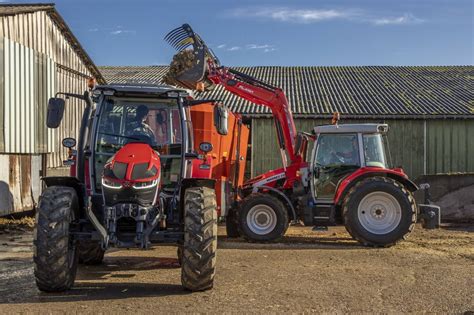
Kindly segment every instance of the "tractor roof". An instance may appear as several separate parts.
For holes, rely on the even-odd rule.
[[[183,96],[189,96],[190,94],[187,90],[165,85],[138,84],[112,84],[110,85],[99,85],[95,87],[95,90],[108,91],[113,91],[114,93],[140,95],[138,94],[151,95],[161,95],[165,93],[171,92],[175,92],[179,93]]]
[[[349,124],[329,125],[315,126],[314,130],[316,134],[327,133],[386,133],[388,130],[388,124],[375,124],[367,123],[365,124]]]

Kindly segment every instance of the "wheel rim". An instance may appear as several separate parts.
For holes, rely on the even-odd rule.
[[[257,205],[252,207],[248,213],[246,218],[247,224],[250,230],[254,233],[258,235],[264,235],[268,234],[272,232],[276,226],[277,222],[277,217],[275,212],[270,206],[264,205]]]
[[[364,197],[359,204],[358,209],[358,218],[360,223],[368,232],[379,235],[391,233],[400,223],[402,215],[401,206],[394,196],[385,192],[372,192]]]

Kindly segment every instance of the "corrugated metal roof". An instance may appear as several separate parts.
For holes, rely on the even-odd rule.
[[[343,66],[325,67],[313,66],[299,67],[265,66],[260,67],[235,67],[234,69],[284,89],[295,116],[325,117],[337,111],[347,116],[370,117],[375,115],[379,116],[405,118],[427,117],[438,118],[451,117],[455,118],[460,117],[474,118],[474,66],[419,66],[415,67],[389,66]],[[99,68],[108,83],[159,83],[167,70],[167,66],[105,66]],[[198,98],[213,98],[222,100],[231,107],[233,111],[248,115],[268,115],[269,110],[246,101],[224,90],[220,85],[212,91],[198,94]]]
[[[23,14],[31,13],[39,11],[46,11],[53,21],[58,27],[71,46],[76,52],[92,74],[96,78],[99,83],[105,83],[105,80],[100,72],[89,56],[83,48],[66,23],[55,8],[54,3],[40,3],[18,4],[0,3],[0,16]]]

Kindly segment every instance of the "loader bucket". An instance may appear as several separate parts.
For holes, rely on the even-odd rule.
[[[168,84],[181,86],[190,89],[194,90],[199,83],[204,83],[205,88],[209,88],[212,84],[207,79],[207,71],[208,69],[207,58],[213,58],[216,62],[217,59],[204,42],[192,29],[188,24],[183,24],[182,26],[175,29],[168,33],[164,39],[173,47],[178,51],[170,65],[170,69],[163,79],[164,83]]]

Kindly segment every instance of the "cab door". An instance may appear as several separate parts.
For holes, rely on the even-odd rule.
[[[313,152],[312,167],[312,186],[311,188],[314,200],[332,202],[339,182],[342,179],[357,169],[361,167],[360,146],[360,140],[357,133],[349,134],[321,134],[317,137],[317,141]]]

